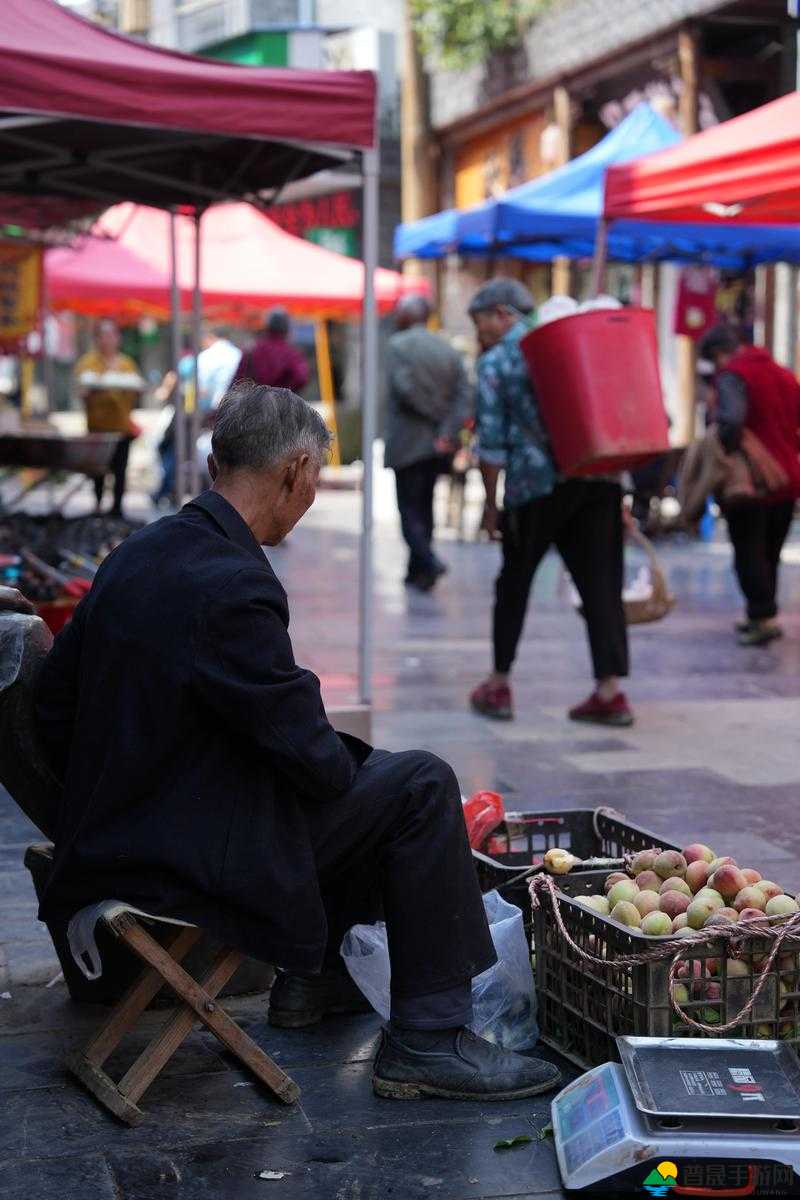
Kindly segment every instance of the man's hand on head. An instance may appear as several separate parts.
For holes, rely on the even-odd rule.
[[[34,605],[16,588],[8,586],[0,586],[0,613],[5,612],[16,612],[31,615],[35,613]]]

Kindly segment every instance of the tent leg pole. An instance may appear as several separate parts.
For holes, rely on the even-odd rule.
[[[171,279],[170,284],[171,308],[172,369],[175,373],[176,379],[174,410],[174,444],[175,452],[174,485],[175,502],[178,509],[182,506],[185,494],[186,434],[186,419],[184,387],[178,376],[178,369],[181,356],[180,305],[180,296],[178,278],[177,247],[177,217],[173,208],[170,212],[169,230]]]
[[[315,351],[320,397],[324,413],[325,422],[334,439],[332,444],[329,461],[331,465],[337,467],[341,465],[340,448],[335,403],[335,392],[331,362],[327,320],[322,317],[315,322]]]
[[[192,319],[192,336],[194,397],[190,420],[189,456],[191,492],[193,496],[200,492],[200,473],[197,455],[197,443],[200,431],[199,355],[201,350],[202,330],[201,256],[201,229],[202,211],[196,208],[193,221],[194,231],[194,265]]]
[[[359,586],[359,658],[358,667],[359,701],[368,706],[372,700],[372,543],[374,474],[373,469],[373,445],[375,440],[378,381],[378,365],[377,316],[375,292],[375,272],[377,265],[378,231],[378,187],[379,153],[377,148],[363,152],[363,239],[364,285],[361,332],[362,406],[362,450],[363,470]]]
[[[608,222],[604,217],[598,221],[590,286],[590,297],[596,297],[604,287],[607,262],[608,234]]]

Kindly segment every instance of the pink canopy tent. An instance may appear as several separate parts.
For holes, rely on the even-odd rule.
[[[280,303],[296,316],[350,318],[360,315],[364,291],[364,264],[288,234],[249,204],[236,203],[214,206],[204,215],[201,284],[204,313],[211,318],[251,323],[261,318],[265,307]],[[94,230],[96,234],[75,248],[49,251],[46,268],[50,306],[88,313],[134,317],[144,312],[166,319],[170,308],[170,280],[166,266],[170,255],[170,216],[162,211],[125,203],[107,211]],[[178,217],[176,223],[178,282],[186,309],[194,280],[194,222],[190,217]],[[405,291],[427,289],[426,281],[408,279],[393,271],[379,268],[374,274],[379,312],[389,311]]]
[[[170,278],[166,271],[148,263],[120,243],[108,239],[88,238],[77,246],[51,249],[45,255],[46,296],[49,308],[54,311],[69,310],[91,316],[112,316],[124,322],[146,315],[167,319],[170,308]],[[184,307],[189,305],[189,295],[183,295]]]

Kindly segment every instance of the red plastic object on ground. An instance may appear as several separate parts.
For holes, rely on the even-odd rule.
[[[505,819],[504,801],[500,795],[491,791],[478,791],[462,803],[470,847],[474,849],[483,849],[489,836]]]
[[[533,381],[542,417],[550,436],[557,465],[564,475],[585,476],[615,472],[641,463],[670,449],[667,417],[661,389],[654,315],[650,309],[596,309],[551,321],[529,332],[520,343]]]
[[[35,604],[37,615],[43,619],[53,635],[59,633],[72,617],[75,608],[79,602],[80,597],[67,596],[57,600]]]

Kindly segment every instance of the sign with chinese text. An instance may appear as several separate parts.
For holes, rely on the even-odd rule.
[[[42,258],[41,248],[0,242],[0,344],[7,348],[14,349],[19,341],[38,327],[40,308]]]
[[[267,212],[268,217],[289,233],[342,253],[357,256],[359,252],[359,236],[361,221],[360,193],[356,191],[342,191],[298,201],[274,205]]]

